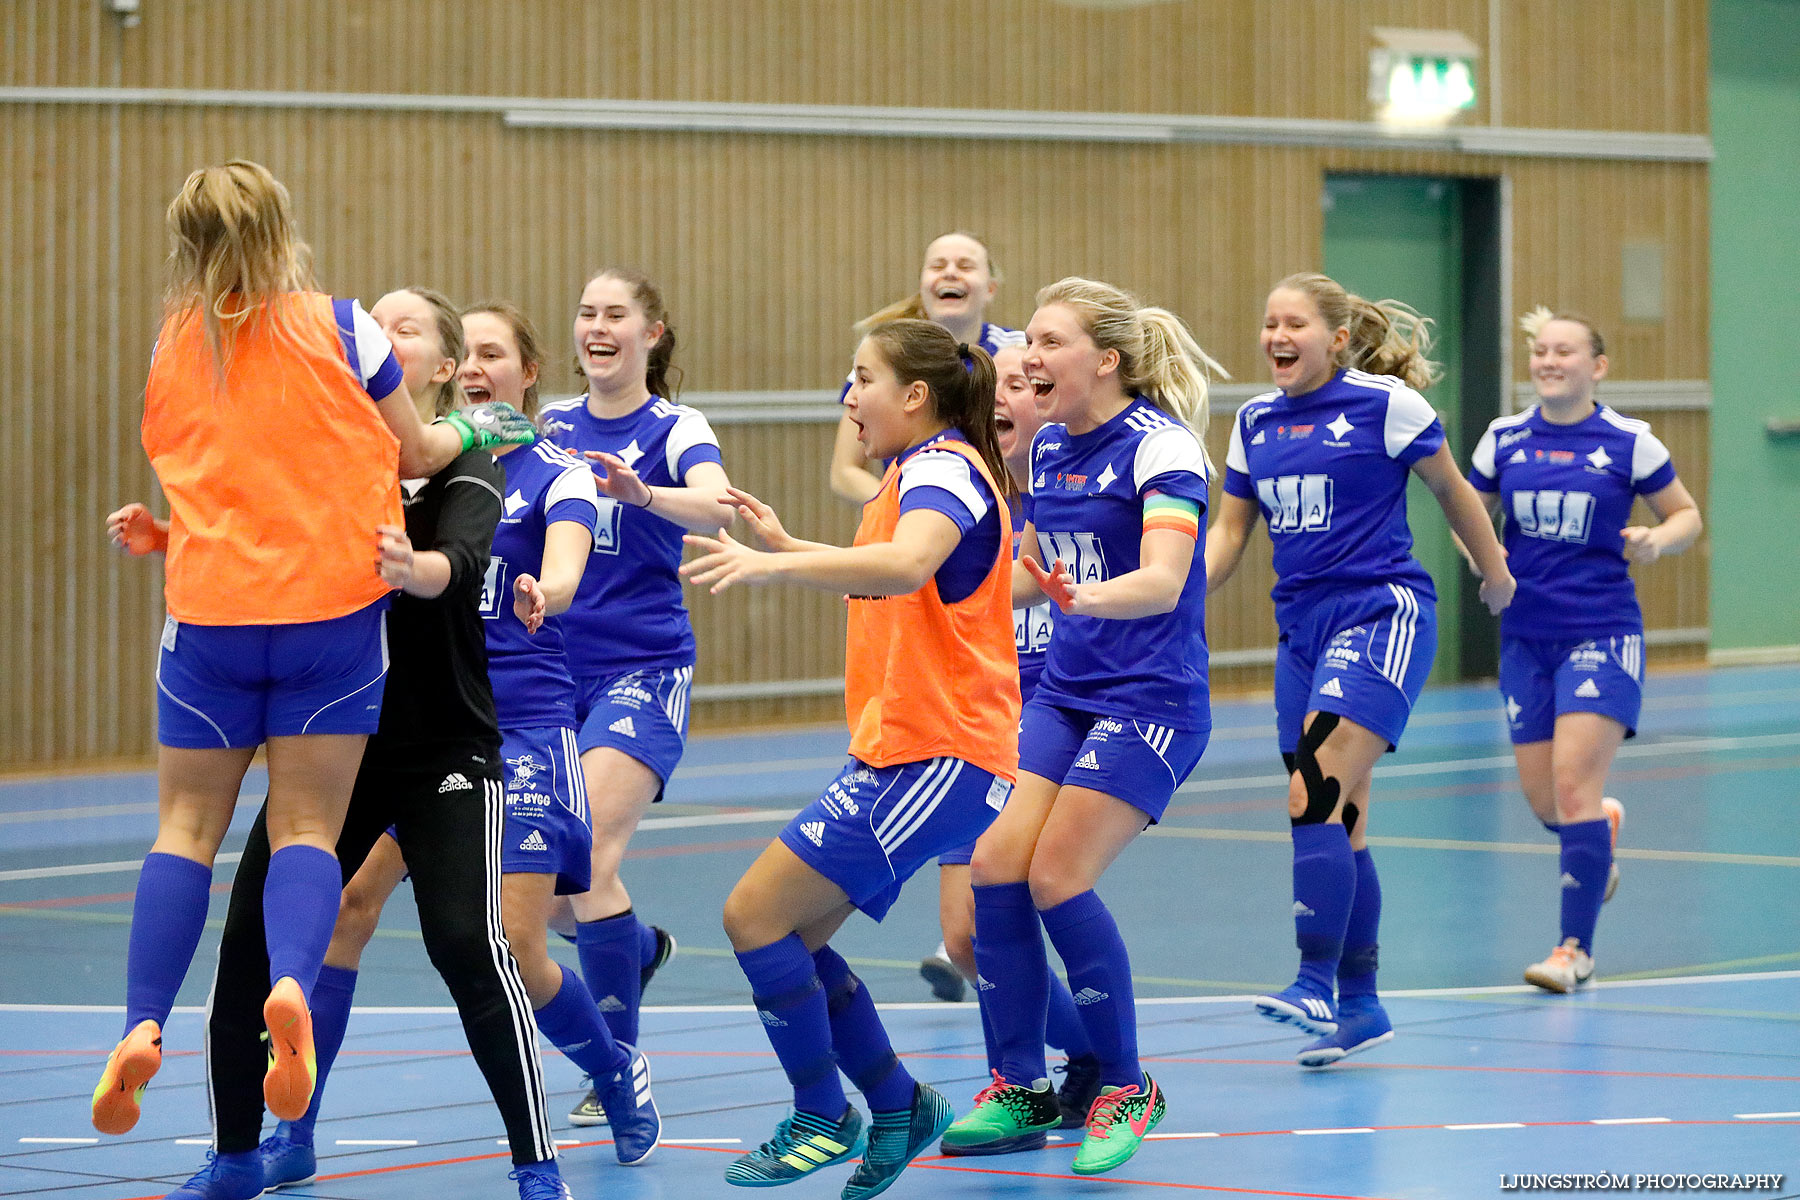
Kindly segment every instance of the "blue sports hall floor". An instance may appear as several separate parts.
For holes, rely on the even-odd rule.
[[[1302,1037],[1251,1014],[1246,995],[1290,981],[1293,961],[1284,788],[1266,699],[1219,703],[1211,748],[1160,826],[1130,849],[1100,888],[1125,929],[1137,978],[1143,1056],[1169,1095],[1168,1115],[1151,1143],[1114,1175],[1084,1180],[1070,1174],[1071,1140],[1028,1154],[976,1161],[923,1157],[888,1193],[896,1197],[1219,1196],[1462,1198],[1498,1195],[1526,1176],[1592,1175],[1587,1191],[1653,1190],[1641,1176],[1784,1175],[1779,1185],[1729,1194],[1800,1197],[1800,712],[1800,667],[1653,674],[1640,736],[1622,749],[1608,789],[1626,803],[1621,890],[1601,915],[1597,983],[1572,997],[1543,996],[1518,979],[1556,941],[1556,850],[1520,798],[1495,693],[1485,686],[1428,690],[1400,751],[1379,767],[1370,830],[1383,881],[1382,980],[1398,1037],[1328,1071],[1302,1072],[1291,1059]],[[207,1133],[199,1013],[212,963],[205,945],[167,1032],[168,1057],[131,1135],[100,1140],[87,1123],[88,1093],[119,1030],[131,887],[156,823],[153,776],[137,773],[0,780],[0,1194],[91,1200],[163,1196],[203,1161]],[[724,1197],[727,1157],[763,1139],[784,1111],[786,1092],[718,923],[722,901],[741,869],[840,763],[841,730],[697,738],[669,793],[637,834],[626,871],[640,913],[677,934],[681,951],[650,986],[644,1029],[666,1141],[643,1168],[620,1168],[601,1129],[564,1129],[564,1173],[578,1199]],[[404,887],[363,964],[357,1008],[319,1122],[320,1180],[290,1195],[366,1200],[511,1196],[501,1128],[421,943]],[[837,942],[883,1003],[895,1043],[912,1070],[963,1106],[984,1080],[975,1008],[933,1002],[916,963],[937,942],[934,872],[927,872],[881,926],[855,917]],[[252,778],[216,876],[214,922],[262,782]],[[559,1115],[579,1099],[579,1072],[546,1047],[544,1071]],[[792,1186],[794,1200],[835,1195],[843,1168]]]

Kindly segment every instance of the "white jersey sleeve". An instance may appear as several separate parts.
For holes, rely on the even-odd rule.
[[[674,479],[681,480],[679,465],[685,454],[696,446],[709,445],[717,448],[719,444],[716,435],[705,416],[699,410],[679,405],[673,427],[669,431],[666,441],[666,462],[669,475]]]
[[[367,386],[384,364],[394,353],[391,343],[374,319],[364,310],[359,301],[351,299],[352,328],[359,366],[359,382]]]
[[[1181,424],[1173,422],[1151,430],[1139,440],[1134,457],[1134,484],[1137,491],[1142,492],[1152,479],[1174,472],[1185,472],[1197,475],[1203,482],[1207,481],[1206,459],[1198,440],[1192,430]]]
[[[578,464],[569,467],[551,483],[544,496],[544,506],[546,512],[565,500],[584,501],[598,510],[598,495],[595,474],[587,466]]]
[[[1671,456],[1665,445],[1647,427],[1636,435],[1632,456],[1631,481],[1634,485],[1654,474],[1670,461]]]
[[[1246,475],[1250,474],[1242,434],[1242,422],[1241,414],[1233,419],[1226,460],[1228,469]]]
[[[1400,384],[1394,387],[1389,396],[1384,429],[1384,441],[1387,454],[1390,458],[1397,457],[1438,418],[1438,414],[1418,391]]]
[[[1471,468],[1486,479],[1493,480],[1497,477],[1496,456],[1497,439],[1494,426],[1490,425],[1483,433],[1471,457]]]
[[[977,484],[970,462],[955,451],[925,450],[905,460],[901,465],[899,483],[899,497],[903,504],[911,489],[922,487],[938,488],[950,494],[968,512],[970,528],[985,516],[990,506],[983,489]]]

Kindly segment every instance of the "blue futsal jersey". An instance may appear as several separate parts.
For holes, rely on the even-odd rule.
[[[1406,505],[1407,477],[1412,464],[1436,452],[1445,436],[1437,414],[1419,393],[1397,378],[1343,369],[1315,391],[1293,398],[1276,391],[1255,397],[1240,407],[1231,433],[1224,487],[1229,494],[1258,503],[1269,528],[1277,581],[1272,591],[1279,624],[1285,629],[1314,601],[1346,589],[1395,583],[1435,600],[1431,577],[1413,557]]]
[[[598,506],[594,477],[586,463],[543,441],[499,456],[505,477],[501,517],[495,532],[482,597],[489,670],[501,730],[575,726],[574,687],[564,656],[564,634],[558,619],[547,620],[535,635],[529,635],[513,609],[513,586],[521,573],[540,577],[548,526],[568,520],[594,530]]]
[[[1538,407],[1492,421],[1473,454],[1469,480],[1482,493],[1499,493],[1504,520],[1503,539],[1518,592],[1502,616],[1502,635],[1539,639],[1595,638],[1643,632],[1642,616],[1623,552],[1622,530],[1628,523],[1635,498],[1661,490],[1677,479],[1668,451],[1644,421],[1627,418],[1601,403],[1586,419],[1571,425],[1554,424],[1544,419]]]
[[[601,496],[592,557],[575,601],[562,618],[570,670],[577,679],[604,679],[640,671],[691,666],[695,660],[695,642],[677,571],[681,560],[683,527],[651,513]],[[610,452],[627,462],[649,486],[683,487],[687,472],[700,462],[723,463],[717,439],[705,417],[696,409],[654,397],[634,412],[616,419],[599,419],[588,413],[585,395],[544,406],[540,423],[546,438],[573,453],[593,450]]]
[[[1087,434],[1071,435],[1063,424],[1044,425],[1034,439],[1031,456],[1031,489],[1024,508],[1037,533],[1037,552],[1046,567],[1060,558],[1078,585],[1120,576],[1139,568],[1146,496],[1152,492],[1193,502],[1205,516],[1208,481],[1203,449],[1192,431],[1140,397],[1118,415]],[[1205,573],[1199,546],[1175,611],[1126,621],[1058,613],[1034,702],[1198,732],[1211,729],[1204,619]]]

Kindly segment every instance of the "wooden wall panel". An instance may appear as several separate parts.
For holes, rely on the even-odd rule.
[[[0,108],[0,335],[12,349],[15,402],[0,429],[0,552],[11,567],[0,584],[0,768],[79,763],[146,754],[153,739],[152,651],[161,608],[157,567],[108,552],[99,525],[116,502],[154,493],[137,438],[141,389],[156,321],[166,201],[192,166],[241,154],[265,161],[289,184],[327,285],[369,301],[398,284],[427,282],[460,299],[511,297],[536,319],[552,357],[547,388],[573,391],[568,329],[573,301],[590,267],[618,260],[642,265],[664,284],[691,391],[831,388],[846,369],[852,321],[912,287],[922,246],[942,230],[971,226],[990,237],[1006,275],[997,317],[1022,324],[1035,287],[1072,272],[1112,279],[1185,316],[1207,348],[1243,381],[1261,379],[1254,336],[1268,284],[1319,262],[1321,181],[1328,170],[1503,176],[1512,180],[1515,302],[1583,308],[1606,328],[1622,379],[1703,379],[1708,365],[1705,166],[1617,163],[1283,147],[1099,145],[507,129],[490,114],[8,104]],[[147,3],[144,26],[121,36],[88,0],[14,0],[0,54],[0,84],[108,83],[116,48],[127,84],[1101,108],[1349,117],[1355,70],[1335,68],[1289,90],[1278,67],[1292,48],[1380,23],[1455,25],[1484,41],[1486,4],[1301,0],[1277,26],[1267,6],[1174,2],[1112,15],[1038,0],[995,0],[978,11],[1019,52],[972,61],[965,7],[922,3],[853,7],[826,0],[580,5],[409,0],[325,7],[311,0]],[[827,596],[766,591],[694,600],[705,683],[828,677],[841,668],[842,613]],[[824,495],[828,425],[721,426],[729,471],[811,533],[847,537],[853,513]],[[1628,83],[1651,95],[1647,64],[1622,64],[1595,108],[1527,107],[1535,64],[1503,96],[1509,123],[1704,130],[1704,79],[1691,54],[1621,41],[1681,85],[1680,103],[1605,108]],[[1257,537],[1238,576],[1211,604],[1211,642],[1221,652],[1272,644],[1266,538]],[[1666,251],[1666,320],[1635,328],[1619,320],[1620,246],[1628,239],[1661,240]],[[1705,625],[1705,559],[1699,551],[1644,572],[1646,610],[1655,628]],[[842,705],[833,696],[697,706],[702,724],[839,718]],[[1705,415],[1652,413],[1697,494],[1704,492]],[[1619,0],[1558,17],[1581,37],[1615,31]],[[1691,35],[1704,5],[1665,6]],[[773,27],[781,54],[746,52]],[[1230,404],[1208,434],[1218,459]],[[1221,685],[1259,677],[1256,671],[1218,670]]]
[[[1623,0],[1573,5],[1546,0],[1299,0],[1276,5],[1227,0],[1181,0],[1122,8],[1045,0],[904,0],[883,4],[822,0],[611,0],[604,4],[530,0],[146,0],[142,25],[124,34],[121,78],[126,86],[669,99],[677,100],[1218,114],[1367,120],[1368,57],[1374,27],[1456,30],[1486,48],[1493,17],[1501,28],[1498,67],[1483,63],[1475,121],[1530,127],[1705,133],[1706,2]],[[14,36],[0,56],[5,85],[97,86],[109,83],[116,27],[93,0],[9,0]],[[1500,70],[1501,120],[1488,117],[1494,69]]]

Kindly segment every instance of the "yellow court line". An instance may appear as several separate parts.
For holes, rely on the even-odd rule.
[[[1555,843],[1521,843],[1377,836],[1367,837],[1368,844],[1375,847],[1538,855],[1556,855],[1561,852]],[[1615,857],[1625,859],[1800,868],[1800,857],[1719,852],[1620,848],[1615,851]],[[1290,833],[1276,831],[1177,826],[1162,824],[1149,830],[1148,835],[1206,840],[1287,843],[1291,840]]]

